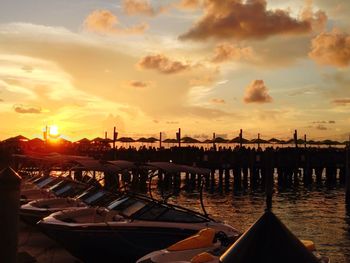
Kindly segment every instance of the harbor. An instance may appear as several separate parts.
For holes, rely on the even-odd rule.
[[[350,0],[112,0],[78,0],[70,1],[48,0],[1,0],[0,17],[0,173],[0,263],[350,263]]]
[[[73,178],[78,178],[87,175],[97,179],[104,175],[103,187],[111,189],[126,185],[134,192],[146,192],[151,189],[154,197],[163,198],[166,192],[167,203],[178,204],[192,210],[200,212],[202,205],[209,216],[233,226],[242,233],[252,225],[262,214],[266,206],[266,181],[269,175],[265,174],[266,178],[263,177],[266,166],[258,166],[258,180],[255,185],[251,179],[250,166],[245,180],[242,168],[240,180],[232,172],[237,170],[228,165],[226,169],[213,169],[209,166],[206,170],[195,170],[183,164],[188,170],[174,170],[169,174],[162,169],[170,169],[175,162],[173,160],[165,162],[153,162],[157,168],[152,184],[148,184],[148,176],[128,161],[99,160],[93,159],[87,162],[86,157],[64,155],[55,153],[47,155],[25,155],[17,154],[13,155],[12,166],[36,173],[51,167],[53,174],[64,174],[61,166],[68,160],[83,166],[77,170],[73,170]],[[347,262],[349,242],[346,237],[349,219],[349,214],[346,204],[346,189],[345,185],[346,177],[341,180],[341,168],[345,168],[344,172],[346,176],[345,161],[344,166],[337,166],[333,181],[326,177],[326,169],[322,170],[321,176],[317,176],[314,168],[309,181],[305,181],[302,168],[298,171],[298,175],[293,177],[289,184],[281,184],[277,169],[273,164],[269,170],[272,177],[273,188],[272,209],[296,236],[315,242],[319,252],[331,258],[337,262]],[[46,262],[50,257],[50,262],[80,262],[80,260],[68,253],[60,244],[53,241],[44,241],[48,238],[36,229],[21,222],[19,236],[19,256],[26,262]],[[105,176],[111,173],[110,167],[108,173],[102,171],[100,167],[109,166],[108,162],[125,168],[130,166],[131,172],[127,175],[116,168],[113,176],[118,179],[112,181]],[[333,153],[346,153],[346,149],[325,149]],[[271,150],[267,149],[258,153],[261,157],[265,154],[271,154]],[[225,171],[231,172],[230,177],[225,175]],[[144,165],[152,164],[152,162],[143,162]],[[96,172],[85,173],[90,169]],[[200,175],[202,171],[208,172]],[[141,164],[138,159],[137,165]],[[87,164],[89,168],[84,168]]]

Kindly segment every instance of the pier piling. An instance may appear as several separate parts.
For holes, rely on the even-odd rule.
[[[346,181],[346,193],[345,197],[346,199],[345,201],[347,205],[350,205],[350,169],[349,164],[350,166],[350,159],[349,161],[350,156],[350,152],[349,154],[350,149],[350,145],[348,145],[346,149]]]
[[[0,172],[0,237],[0,262],[13,263],[17,263],[18,230],[19,203],[20,193],[20,186],[21,178],[11,167],[7,167]]]

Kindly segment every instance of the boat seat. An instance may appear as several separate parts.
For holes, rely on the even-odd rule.
[[[168,251],[177,251],[195,249],[207,247],[209,247],[213,245],[213,241],[215,236],[215,230],[211,228],[206,228],[201,230],[197,233],[197,234],[185,239],[178,242],[174,244],[167,248]]]
[[[309,240],[300,240],[306,248],[310,251],[311,251],[311,252],[316,250],[316,247],[313,241]]]

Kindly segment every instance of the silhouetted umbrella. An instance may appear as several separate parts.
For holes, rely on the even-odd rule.
[[[240,143],[241,139],[240,141],[240,137],[236,137],[234,138],[228,142],[232,143]],[[244,138],[242,138],[242,143],[247,143],[250,141]]]
[[[64,138],[61,137],[59,138],[58,139],[60,143],[64,143],[67,144],[72,142]]]
[[[276,138],[272,138],[268,140],[268,142],[273,143],[281,143],[281,140],[280,140]]]
[[[313,145],[319,144],[319,142],[313,140],[310,140],[306,142],[308,143],[306,144]]]
[[[6,142],[17,142],[22,141],[26,141],[30,140],[28,138],[21,135],[17,135],[19,136],[12,137],[5,140],[3,141]]]
[[[212,141],[215,143],[227,143],[228,141],[228,140],[221,137],[217,137]]]
[[[349,141],[344,141],[340,144],[344,145],[348,145],[349,143]]]
[[[35,138],[28,141],[31,143],[43,143],[44,141],[42,139],[38,138]]]
[[[294,139],[290,139],[287,141],[284,142],[287,144],[294,144],[295,143]],[[297,142],[297,144],[304,144],[304,140],[302,139],[298,139]]]
[[[250,140],[250,143],[261,144],[265,143],[269,143],[269,141],[264,140],[260,138],[258,138]]]
[[[298,139],[297,142],[297,144],[304,144],[306,142],[302,139]]]
[[[79,140],[75,143],[84,144],[89,144],[90,142],[90,140],[86,138],[84,138]]]
[[[319,263],[319,261],[287,227],[270,211],[266,211],[237,241],[220,257],[220,262],[225,263],[257,263],[255,262],[284,263]]]
[[[118,139],[117,140],[117,141],[125,143],[129,143],[134,142],[136,141],[130,137],[122,137]]]
[[[105,138],[101,141],[104,143],[112,143],[113,141],[113,140],[109,138]]]
[[[162,142],[167,143],[176,143],[179,142],[175,139],[166,139]]]
[[[294,139],[290,139],[284,142],[287,144],[293,144],[294,143]]]
[[[194,138],[190,137],[186,136],[188,137],[183,137],[181,140],[181,142],[186,143],[199,143],[200,141]]]
[[[96,143],[102,143],[104,139],[100,137],[97,137],[93,139],[92,138],[91,142]]]
[[[327,145],[339,145],[340,143],[340,142],[332,140],[326,139],[328,140],[325,140],[321,141],[322,144]]]
[[[147,137],[147,142],[150,143],[156,143],[154,142],[158,141],[160,140],[154,137],[149,137],[148,139]]]
[[[147,143],[148,141],[148,139],[144,137],[140,137],[142,138],[137,139],[136,142]]]

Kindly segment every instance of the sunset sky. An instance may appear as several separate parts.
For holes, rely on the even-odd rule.
[[[306,133],[310,139],[347,139],[350,131],[350,0],[131,0],[0,0],[0,140],[20,134],[30,137],[42,137],[42,130],[47,125],[57,125],[60,133],[69,139],[103,137],[106,130],[110,134],[116,125],[120,136],[149,137],[164,132],[166,138],[174,138],[178,128],[182,128],[182,134],[204,139],[214,132],[230,139],[237,136],[240,128],[244,129],[244,137],[254,138],[259,132],[263,138],[291,138],[295,128],[301,136]]]

